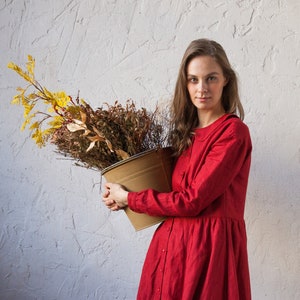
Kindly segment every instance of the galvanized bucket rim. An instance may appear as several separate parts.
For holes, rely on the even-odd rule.
[[[156,148],[150,149],[134,155],[128,158],[115,163],[110,166],[109,166],[105,168],[101,171],[101,175],[103,175],[109,171],[115,168],[116,167],[120,166],[136,159],[142,157],[146,156],[151,153],[156,152],[162,149],[168,149],[172,147],[158,147]]]

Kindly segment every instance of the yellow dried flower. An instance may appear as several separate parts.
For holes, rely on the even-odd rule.
[[[29,54],[25,70],[11,61],[7,67],[13,70],[30,84],[25,88],[17,87],[18,94],[13,97],[11,104],[22,105],[24,110],[23,115],[24,119],[21,129],[23,130],[27,127],[32,133],[31,137],[39,147],[45,146],[46,142],[49,141],[57,146],[58,150],[64,155],[68,155],[77,160],[81,165],[91,168],[102,169],[116,162],[127,158],[133,155],[152,148],[162,147],[167,135],[163,135],[163,127],[156,117],[158,112],[150,113],[145,108],[137,109],[133,101],[128,101],[124,107],[117,101],[112,105],[106,104],[106,110],[102,106],[94,111],[84,100],[77,97],[75,101],[64,91],[53,92],[42,86],[34,78],[35,60]],[[159,120],[165,122],[165,118]]]

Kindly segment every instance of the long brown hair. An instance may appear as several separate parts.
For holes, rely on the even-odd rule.
[[[221,45],[212,40],[204,39],[199,39],[191,42],[184,54],[180,67],[175,89],[172,105],[171,114],[172,132],[170,137],[171,143],[175,151],[176,155],[180,155],[191,143],[191,138],[193,130],[198,124],[197,108],[193,104],[190,98],[187,88],[187,67],[192,59],[198,56],[212,56],[222,69],[224,77],[227,79],[227,83],[223,90],[222,99],[221,99],[223,107],[226,113],[233,113],[238,115],[243,121],[244,115],[244,111],[239,97],[238,88],[237,77],[229,62],[229,61],[225,52]]]

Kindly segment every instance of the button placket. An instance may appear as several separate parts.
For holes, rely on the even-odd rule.
[[[167,250],[169,246],[169,242],[171,234],[174,221],[174,219],[169,219],[169,221],[170,223],[164,228],[165,232],[165,238],[160,252],[161,258],[158,268],[158,278],[157,282],[159,285],[159,286],[156,290],[159,297],[158,299],[162,299],[163,289],[164,275],[166,263],[167,255]]]

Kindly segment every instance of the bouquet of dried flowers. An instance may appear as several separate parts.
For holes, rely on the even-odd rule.
[[[28,60],[26,64],[26,71],[10,61],[7,67],[17,72],[29,85],[24,88],[17,88],[18,93],[13,99],[11,103],[24,106],[24,121],[21,128],[23,131],[27,126],[32,133],[31,136],[40,148],[49,142],[55,145],[59,153],[76,160],[77,164],[89,168],[101,170],[119,161],[146,150],[167,146],[168,134],[168,118],[157,108],[152,113],[144,108],[137,108],[132,100],[127,100],[126,105],[122,105],[117,101],[112,105],[106,103],[101,107],[94,109],[86,102],[78,96],[74,99],[63,91],[53,92],[44,87],[36,80],[34,75],[35,61],[32,56],[28,55]]]

